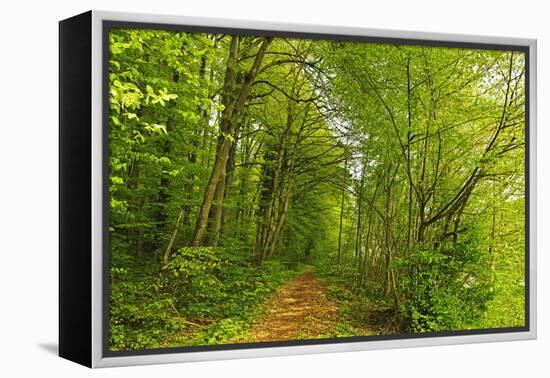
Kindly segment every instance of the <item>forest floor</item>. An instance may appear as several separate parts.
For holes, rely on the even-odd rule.
[[[246,338],[248,342],[258,342],[335,337],[342,321],[338,305],[328,297],[326,287],[315,275],[313,267],[308,267],[299,275],[280,289],[274,296],[264,315],[259,318],[251,327]],[[373,330],[365,329],[361,334],[373,334]]]

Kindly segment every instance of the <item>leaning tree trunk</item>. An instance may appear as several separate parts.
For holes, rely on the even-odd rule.
[[[236,87],[235,89],[238,66],[239,36],[233,36],[231,42],[230,50],[224,82],[222,101],[224,108],[220,127],[220,131],[214,164],[203,198],[196,222],[194,236],[192,242],[192,246],[198,246],[202,245],[208,221],[209,214],[214,198],[217,186],[220,180],[225,180],[225,171],[229,154],[229,149],[235,134],[238,120],[245,103],[247,99],[252,85],[259,71],[260,66],[268,47],[272,40],[270,37],[265,38],[260,48],[250,69],[245,77],[246,79],[237,94]]]
[[[209,237],[211,246],[217,246],[218,242],[219,234],[221,229],[222,217],[222,209],[224,197],[226,180],[225,179],[227,172],[227,162],[222,168],[221,177],[218,182],[215,190],[213,202],[211,210],[211,220],[210,235]]]
[[[292,189],[293,183],[292,178],[289,178],[289,182],[285,192],[282,199],[282,204],[279,205],[280,207],[276,224],[275,224],[273,232],[272,232],[268,241],[266,241],[265,258],[271,258],[273,254],[278,243],[279,239],[283,226],[285,222],[286,215],[288,211]]]
[[[234,141],[230,146],[228,159],[226,165],[222,169],[222,177],[224,178],[219,180],[217,185],[211,210],[210,246],[218,246],[218,241],[222,233],[223,219],[223,203],[226,197],[226,189],[231,187],[234,171],[236,147],[236,143]]]
[[[182,207],[180,211],[174,228],[170,239],[165,251],[163,259],[163,263],[165,266],[169,260],[172,254],[172,249],[174,245],[176,237],[180,227],[180,225],[185,214],[185,209]]]

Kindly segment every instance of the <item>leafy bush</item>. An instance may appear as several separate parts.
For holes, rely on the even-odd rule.
[[[172,333],[180,331],[183,327],[178,320],[173,307],[173,299],[165,292],[154,276],[129,277],[128,270],[119,268],[111,268],[110,303],[110,345],[114,350],[152,348]]]
[[[283,264],[277,261],[266,262],[261,267],[252,265],[242,252],[230,247],[183,247],[175,252],[168,263],[159,271],[139,271],[140,262],[127,257],[116,257],[113,262],[123,262],[122,266],[133,266],[132,274],[126,269],[111,267],[110,344],[113,349],[132,349],[153,348],[168,344],[172,346],[181,345],[201,345],[227,342],[244,331],[269,295],[294,275],[295,271],[286,269]]]
[[[207,303],[213,298],[219,296],[223,285],[219,278],[221,274],[222,267],[226,262],[223,257],[224,250],[220,248],[208,247],[183,247],[176,252],[165,266],[163,270],[165,274],[163,284],[172,294],[177,308],[182,310],[185,314],[199,316],[207,315],[208,309]]]
[[[462,329],[474,319],[478,319],[486,309],[486,304],[491,298],[489,274],[489,262],[485,253],[481,251],[475,237],[470,236],[467,240],[447,243],[436,249],[423,245],[411,251],[410,255],[397,261],[396,266],[405,269],[403,287],[405,299],[401,306],[402,315],[405,321],[406,330],[412,332],[424,332]]]

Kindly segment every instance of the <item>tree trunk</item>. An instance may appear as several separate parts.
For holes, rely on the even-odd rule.
[[[228,161],[223,169],[222,175],[224,178],[219,180],[217,185],[211,210],[210,237],[210,246],[217,246],[220,237],[222,233],[223,222],[223,204],[227,195],[227,191],[231,186],[234,172],[235,164],[236,142],[232,142],[229,151]]]
[[[165,265],[168,261],[172,253],[172,249],[182,220],[184,216],[184,209],[182,208],[179,213],[173,232],[166,249],[164,255],[163,262]]]
[[[269,258],[273,255],[274,251],[279,239],[280,234],[284,224],[290,201],[292,190],[293,183],[292,178],[289,178],[284,196],[281,192],[282,198],[282,205],[280,202],[279,207],[280,207],[276,223],[270,237],[266,243],[265,257]]]
[[[340,217],[339,222],[338,245],[338,255],[337,260],[338,270],[340,269],[342,246],[342,231],[343,225],[344,207],[345,201],[347,170],[347,157],[345,157],[344,162],[344,176],[342,194],[341,198]]]
[[[358,212],[357,223],[355,248],[355,252],[354,263],[357,263],[357,260],[360,260],[361,248],[362,223],[362,219],[363,215],[362,213],[363,207],[362,209],[363,198],[364,184],[366,165],[367,167],[368,153],[364,158],[362,169],[359,189],[357,199]]]
[[[262,61],[272,38],[265,38],[248,73],[245,77],[245,80],[237,96],[235,88],[238,66],[239,36],[233,36],[231,42],[230,50],[224,82],[224,87],[222,99],[222,103],[224,106],[220,128],[220,134],[216,151],[216,156],[208,184],[207,184],[196,222],[194,236],[192,242],[192,246],[198,246],[202,245],[208,221],[209,214],[216,191],[216,188],[220,180],[225,181],[225,174],[230,146],[234,137],[238,120],[253,83],[258,73]]]

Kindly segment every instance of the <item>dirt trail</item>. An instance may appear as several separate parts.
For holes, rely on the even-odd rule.
[[[249,333],[250,342],[256,342],[331,337],[330,332],[334,330],[338,321],[339,312],[336,304],[328,299],[323,285],[312,273],[312,268],[309,268],[281,289],[275,296],[268,312],[260,321],[253,325]]]

